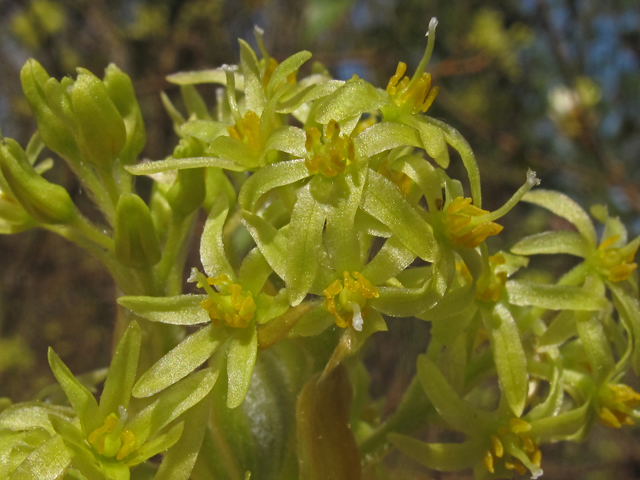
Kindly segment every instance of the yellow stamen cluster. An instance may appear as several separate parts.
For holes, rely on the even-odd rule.
[[[423,72],[422,76],[412,83],[409,77],[404,76],[408,66],[403,62],[399,62],[395,73],[390,79],[386,88],[386,92],[395,104],[401,107],[405,105],[410,106],[412,115],[421,112],[426,112],[436,98],[438,91],[438,87],[431,88],[431,74]]]
[[[509,422],[509,426],[499,427],[496,433],[490,437],[491,443],[491,447],[486,450],[482,459],[483,465],[488,472],[495,473],[495,465],[498,459],[503,459],[505,468],[516,472],[521,475],[526,475],[527,468],[521,461],[515,458],[506,451],[504,445],[514,445],[525,453],[533,465],[539,468],[541,467],[542,454],[534,440],[527,434],[531,429],[531,425],[527,422],[518,418],[512,418]]]
[[[598,264],[604,271],[608,279],[614,282],[626,280],[633,271],[637,268],[637,264],[633,262],[635,256],[637,251],[637,248],[630,252],[623,254],[619,248],[610,247],[618,240],[619,235],[615,235],[608,238],[602,242],[597,251],[598,257]]]
[[[247,111],[242,119],[240,125],[231,126],[227,127],[227,131],[231,137],[243,142],[248,145],[251,149],[256,151],[260,150],[260,139],[259,135],[260,127],[260,117],[253,111]]]
[[[367,300],[373,298],[378,298],[379,294],[377,288],[359,272],[354,272],[350,273],[346,271],[343,274],[343,281],[336,280],[327,287],[323,292],[325,296],[323,304],[324,309],[332,315],[336,324],[343,329],[350,325],[357,330],[362,330],[362,321],[368,314]],[[336,302],[336,296],[338,296],[338,302]]]
[[[606,425],[613,428],[620,428],[624,425],[634,425],[634,421],[630,414],[633,408],[640,403],[640,395],[630,387],[624,384],[610,384],[605,386],[603,392],[599,395],[600,407],[598,414],[601,421]]]
[[[320,173],[329,178],[334,177],[344,172],[345,168],[355,160],[355,149],[353,139],[346,135],[341,135],[339,125],[332,119],[327,125],[323,141],[321,133],[317,128],[313,127],[306,129],[306,138],[305,147],[308,153],[305,164],[309,171],[314,174]]]
[[[489,236],[496,235],[502,231],[503,227],[495,222],[487,221],[479,223],[473,220],[490,213],[471,204],[471,198],[456,197],[448,206],[445,210],[444,215],[445,233],[454,244],[470,248],[475,248]]]
[[[130,430],[122,429],[122,423],[116,413],[112,413],[105,418],[103,425],[92,432],[88,438],[88,442],[97,450],[99,454],[109,457],[115,456],[117,460],[122,460],[131,453],[136,450],[136,439],[134,433]]]
[[[215,287],[217,291],[211,295],[201,303],[202,308],[208,311],[213,324],[218,328],[221,324],[222,320],[227,326],[235,328],[245,328],[254,317],[256,306],[251,292],[243,292],[242,287],[238,284],[232,283],[229,277],[225,274],[222,274],[215,278],[208,278],[207,283]]]

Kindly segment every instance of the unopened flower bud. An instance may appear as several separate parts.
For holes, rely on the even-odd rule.
[[[120,113],[111,99],[103,82],[86,70],[79,68],[79,74],[71,90],[71,97],[72,105],[79,132],[79,142],[85,157],[92,163],[100,168],[108,168],[124,148],[127,136],[125,125]]]
[[[66,224],[71,223],[78,213],[68,193],[63,187],[49,182],[39,175],[30,163],[26,154],[17,142],[11,139],[4,139],[4,144],[0,148],[0,169],[5,180],[15,198],[30,216],[42,223],[49,224]]]
[[[167,200],[171,206],[172,210],[179,215],[185,217],[197,209],[203,203],[206,194],[204,168],[179,169],[177,179],[166,195]],[[203,146],[199,140],[190,137],[180,141],[179,145],[174,149],[174,158],[184,158],[195,157],[203,155]]]
[[[118,261],[124,265],[137,268],[147,267],[157,264],[161,257],[160,242],[148,207],[140,197],[134,194],[122,194],[119,199],[116,210],[115,233],[115,251]]]

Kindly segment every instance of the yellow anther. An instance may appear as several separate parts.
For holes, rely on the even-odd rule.
[[[411,190],[412,182],[411,178],[407,175],[402,172],[395,170],[389,169],[385,162],[378,170],[378,174],[379,173],[395,184],[402,194],[406,197]]]
[[[536,448],[536,449],[533,454],[530,458],[532,463],[538,467],[539,468],[541,467],[542,455],[542,453],[540,449]]]
[[[522,463],[516,460],[517,461],[511,462],[505,462],[505,467],[509,470],[513,470],[517,471],[520,475],[525,475],[526,473],[526,469]]]
[[[431,74],[423,72],[422,76],[413,82],[407,77],[403,77],[406,71],[407,67],[404,62],[399,62],[395,73],[390,79],[386,88],[387,93],[395,105],[402,107],[406,105],[409,109],[410,113],[415,114],[422,112],[426,112],[436,98],[438,91],[438,87],[431,88]]]
[[[105,437],[109,434],[113,432],[118,422],[118,416],[114,413],[112,413],[105,418],[102,426],[90,433],[88,439],[89,443],[97,449],[98,453],[103,454],[105,449],[104,442],[105,444]]]
[[[494,466],[494,457],[491,451],[490,450],[486,450],[482,460],[484,466],[487,471],[491,473],[495,473]]]
[[[227,131],[231,137],[246,143],[251,149],[256,151],[260,150],[260,117],[253,111],[247,111],[242,120],[240,125],[231,126],[227,127]]]
[[[386,92],[390,95],[395,95],[397,91],[398,82],[402,79],[407,69],[407,65],[403,62],[399,62],[395,73],[390,79],[386,88]]]
[[[598,413],[600,420],[606,425],[613,428],[621,428],[622,425],[620,421],[617,417],[609,408],[603,407]]]
[[[623,403],[629,407],[633,407],[640,403],[640,394],[634,390],[630,386],[623,384],[611,384],[607,386],[614,393],[614,401]]]
[[[622,250],[611,246],[619,239],[620,235],[613,235],[604,240],[597,249],[597,262],[604,271],[608,279],[614,282],[622,281],[627,279],[633,271],[637,269],[637,264],[633,262],[637,251],[637,248],[625,255],[620,251]]]
[[[602,242],[598,248],[598,250],[604,250],[611,246],[612,245],[619,239],[620,235],[618,234],[609,237]]]
[[[273,73],[278,66],[278,62],[272,57],[268,59],[268,60],[264,71],[262,75],[262,84],[265,91],[267,90],[269,83]]]
[[[518,434],[530,431],[532,427],[531,424],[519,418],[511,418],[509,421],[510,426],[510,430],[514,433]]]
[[[201,307],[209,312],[209,316],[215,326],[220,326],[222,321],[229,327],[238,328],[246,328],[254,317],[256,306],[251,292],[244,292],[239,284],[232,283],[229,277],[224,273],[215,278],[208,278],[207,283],[216,287],[217,291],[200,303]]]
[[[536,451],[536,446],[533,440],[529,437],[525,435],[519,435],[519,436],[523,442],[524,447],[525,451],[532,453]]]
[[[471,198],[458,197],[449,204],[444,213],[445,233],[454,244],[470,248],[475,248],[489,236],[496,235],[502,231],[503,227],[496,223],[489,221],[478,223],[471,221],[476,218],[490,213],[471,204]]]
[[[343,281],[336,280],[329,285],[323,292],[325,299],[323,303],[324,309],[333,316],[336,325],[342,328],[349,326],[353,326],[358,329],[353,323],[354,314],[360,314],[364,319],[367,315],[369,310],[367,306],[367,300],[378,297],[379,295],[377,288],[359,272],[354,272],[350,273],[346,271],[343,274]],[[336,295],[339,299],[336,303]]]
[[[492,435],[491,438],[492,447],[496,457],[501,458],[503,457],[504,453],[504,448],[502,443],[499,438],[495,435]]]
[[[116,455],[117,460],[122,460],[131,453],[136,450],[136,439],[134,433],[130,430],[123,430],[120,435],[120,439],[122,440],[122,446],[118,452],[117,457]]]

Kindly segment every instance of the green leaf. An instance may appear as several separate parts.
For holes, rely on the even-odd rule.
[[[319,260],[319,255],[322,244],[322,237],[326,216],[325,208],[316,202],[310,191],[308,186],[299,190],[298,199],[293,210],[289,227],[287,250],[288,258],[286,264],[285,276],[290,294],[291,305],[296,306],[304,299],[313,284]]]
[[[64,391],[70,403],[80,420],[84,434],[87,435],[100,426],[101,421],[98,411],[98,405],[92,393],[74,377],[70,371],[50,347],[48,353],[49,364],[58,382]]]
[[[165,454],[161,464],[153,480],[189,480],[193,467],[200,451],[205,431],[209,422],[211,406],[210,394],[184,414],[184,432],[176,444]]]
[[[535,306],[553,310],[562,310],[567,309],[581,311],[592,311],[601,309],[607,305],[607,301],[605,297],[595,296],[589,292],[579,287],[563,285],[555,285],[541,284],[519,280],[512,280],[507,282],[506,286],[509,302],[515,305],[524,306]]]
[[[149,370],[145,372],[134,386],[133,395],[138,398],[148,397],[172,385],[186,376],[205,362],[221,344],[224,339],[220,339],[221,332],[210,324],[187,337],[152,366]]]
[[[140,328],[136,322],[132,321],[129,325],[117,346],[111,362],[100,400],[99,409],[100,418],[105,418],[111,413],[116,413],[119,407],[128,408],[132,390],[136,375],[141,342],[141,333]]]
[[[551,254],[569,254],[584,258],[589,254],[589,245],[583,236],[577,232],[569,231],[551,231],[537,234],[526,237],[517,242],[511,249],[512,253],[520,255]]]
[[[563,310],[553,320],[542,336],[540,337],[539,344],[542,349],[546,347],[555,347],[560,345],[572,337],[577,335],[575,319],[575,312],[572,310]]]
[[[212,389],[218,377],[219,370],[208,368],[194,373],[168,388],[155,398],[152,403],[136,414],[134,418],[126,424],[126,428],[132,430],[138,442],[144,443],[148,439],[203,399]]]
[[[246,170],[245,166],[236,163],[228,159],[209,157],[193,157],[191,158],[182,158],[178,159],[170,158],[166,160],[162,160],[150,162],[145,162],[135,165],[128,165],[124,166],[125,170],[134,175],[149,175],[159,173],[184,169],[207,167],[216,167],[228,170],[241,172]]]
[[[209,215],[205,224],[200,244],[200,256],[203,267],[208,277],[217,277],[221,274],[226,274],[231,280],[235,282],[236,277],[235,273],[228,260],[225,250],[223,239],[224,226],[229,210],[229,205],[228,198],[223,192],[217,198]]]
[[[228,389],[227,400],[227,407],[231,409],[238,407],[243,401],[249,388],[252,373],[256,362],[258,342],[255,322],[251,322],[247,328],[239,329],[231,336],[228,349],[227,358]]]
[[[273,96],[278,86],[285,80],[287,76],[296,71],[306,62],[311,58],[312,54],[307,51],[301,51],[289,57],[279,64],[274,71],[270,79],[267,89],[267,94],[269,97]]]
[[[128,466],[135,466],[158,454],[167,450],[171,447],[178,441],[182,434],[185,426],[184,422],[180,422],[172,427],[169,431],[152,439],[144,444],[135,451],[135,457],[126,462]]]
[[[549,210],[553,213],[571,222],[585,239],[591,249],[595,249],[597,245],[597,239],[595,229],[587,213],[573,199],[562,193],[554,191],[541,189],[537,189],[527,193],[521,200],[538,205]]]
[[[442,418],[452,427],[464,433],[471,435],[481,435],[492,427],[492,421],[489,414],[477,409],[472,405],[461,398],[446,380],[436,365],[425,354],[418,356],[417,362],[418,378],[428,397]]]
[[[419,133],[415,128],[405,125],[389,122],[382,122],[373,125],[360,133],[354,140],[357,156],[371,157],[379,153],[401,146],[412,146],[422,148],[422,142],[420,138]]]
[[[279,162],[265,166],[249,177],[240,190],[238,201],[241,207],[249,212],[253,212],[259,199],[268,192],[280,186],[291,184],[308,177],[310,173],[305,164],[304,158],[290,161]]]
[[[481,308],[485,327],[488,332],[501,390],[516,417],[521,417],[526,404],[528,389],[528,376],[526,358],[522,344],[519,330],[509,310],[502,303],[498,303],[489,311]]]
[[[390,228],[402,243],[414,253],[425,261],[432,262],[436,261],[440,255],[439,248],[434,236],[432,227],[424,220],[414,208],[409,205],[394,184],[373,170],[369,169],[367,184],[365,188],[361,208],[366,212]]]
[[[62,439],[59,435],[55,435],[42,445],[29,454],[26,458],[7,480],[56,480],[62,477],[69,465],[71,459]]]
[[[150,321],[178,325],[192,325],[206,323],[210,322],[209,313],[200,306],[201,302],[208,298],[207,295],[187,294],[167,297],[133,296],[126,296],[120,297],[116,300],[120,305],[130,310],[134,313]]]
[[[390,433],[388,436],[389,441],[403,453],[428,468],[443,472],[455,472],[472,467],[482,459],[482,455],[486,447],[481,440],[468,441],[463,443],[449,443],[445,444],[439,443],[426,443],[404,435]]]
[[[318,123],[327,124],[331,120],[338,122],[351,118],[364,112],[373,111],[386,103],[384,98],[378,90],[366,81],[360,79],[348,81],[341,87],[321,101],[317,109],[315,118]]]
[[[386,240],[382,247],[369,263],[362,269],[362,274],[374,285],[379,285],[403,271],[416,259],[415,255],[400,242],[397,237],[393,236]]]

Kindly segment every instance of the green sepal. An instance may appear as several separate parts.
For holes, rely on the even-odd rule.
[[[389,279],[404,271],[416,258],[415,254],[402,244],[396,236],[390,236],[384,243],[376,255],[363,267],[362,274],[374,285],[380,285]]]
[[[354,140],[357,156],[370,157],[382,152],[401,146],[412,146],[422,148],[422,143],[418,131],[412,127],[396,123],[388,122],[384,122],[375,124],[361,132]]]
[[[129,164],[134,163],[138,155],[144,147],[146,142],[146,132],[143,118],[133,87],[130,77],[113,64],[111,64],[105,69],[104,84],[110,97],[124,121],[126,132],[126,139],[124,147],[120,153],[119,157],[123,164]]]
[[[425,354],[418,356],[417,364],[418,378],[428,397],[442,418],[452,427],[464,433],[471,435],[482,436],[486,431],[491,429],[492,421],[489,414],[477,409],[460,397],[446,380],[437,366]]]
[[[133,389],[133,396],[140,398],[148,397],[174,384],[185,377],[209,359],[214,352],[222,343],[221,332],[212,325],[208,325],[187,337],[158,361],[140,377]]]
[[[168,388],[155,398],[152,403],[136,414],[127,424],[127,428],[133,431],[138,442],[143,443],[207,396],[215,384],[219,373],[219,369],[206,368],[190,375]]]
[[[292,113],[302,124],[306,123],[307,117],[300,118],[301,106],[307,103],[329,95],[335,91],[346,82],[338,80],[327,80],[327,77],[323,75],[313,75],[301,80],[298,84],[299,92],[294,87],[291,91],[287,92],[286,99],[279,103],[276,109],[277,113],[287,114]],[[318,83],[309,83],[309,81],[315,81]]]
[[[501,393],[505,396],[508,403],[516,417],[520,417],[526,405],[529,378],[528,376],[526,358],[519,330],[509,310],[502,303],[496,303],[491,310],[481,309],[484,325],[489,335],[491,347],[500,385]]]
[[[295,72],[306,62],[313,56],[309,51],[301,51],[287,58],[278,65],[271,76],[267,89],[267,96],[272,97],[275,93],[279,85],[285,80],[287,76]]]
[[[366,212],[390,228],[402,243],[414,253],[425,261],[432,262],[436,261],[440,255],[439,248],[434,236],[432,227],[426,222],[414,208],[409,205],[394,184],[373,170],[369,170],[361,207]]]
[[[594,311],[606,307],[607,302],[606,298],[598,296],[579,287],[563,285],[554,285],[542,284],[518,280],[511,280],[506,283],[506,290],[508,295],[509,303],[521,306],[534,306],[552,310],[558,310],[569,309],[579,311]]]
[[[242,208],[250,212],[254,212],[259,199],[268,192],[278,187],[294,183],[311,175],[305,164],[304,159],[296,159],[289,161],[279,162],[265,166],[252,175],[243,185],[239,192],[238,202]]]
[[[143,444],[142,446],[135,450],[135,456],[126,462],[128,466],[135,466],[158,454],[167,450],[173,446],[180,438],[183,433],[185,425],[183,421],[173,426],[167,432],[160,435]]]
[[[553,254],[569,254],[584,258],[589,254],[589,246],[584,236],[577,232],[569,231],[554,231],[550,232],[545,232],[529,236],[524,238],[519,241],[510,249],[512,253],[520,255]]]
[[[260,250],[271,267],[277,275],[286,280],[287,264],[288,258],[287,245],[288,237],[284,234],[290,229],[288,225],[279,230],[257,215],[245,210],[241,211],[242,220]]]
[[[456,150],[460,156],[467,173],[474,205],[480,209],[482,206],[482,201],[479,170],[475,156],[468,143],[458,131],[449,125],[439,120],[427,116],[411,117],[416,121],[428,123],[437,127],[443,131],[445,136],[446,142]]]
[[[217,198],[206,221],[202,235],[200,245],[200,256],[203,267],[208,277],[217,277],[222,274],[226,274],[235,283],[236,276],[234,271],[230,264],[226,254],[223,239],[223,234],[225,222],[229,209],[228,197],[223,193]]]
[[[318,303],[301,317],[296,324],[290,331],[290,336],[302,336],[302,337],[319,335],[321,333],[329,327],[334,324],[334,319],[323,307],[322,303]]]
[[[270,133],[265,145],[265,151],[275,150],[287,153],[296,158],[304,157],[307,153],[305,146],[306,137],[305,132],[301,129],[296,127],[285,125],[283,125],[278,127]]]
[[[374,87],[369,83],[360,79],[348,81],[334,92],[322,100],[316,110],[315,120],[321,124],[328,124],[330,120],[334,120],[339,123],[342,120],[349,119],[364,112],[373,111],[377,109],[386,103],[382,94]]]
[[[261,78],[260,70],[256,54],[246,41],[239,39],[240,53],[240,65],[244,80],[244,91],[247,110],[253,111],[259,115],[262,113],[265,102],[265,94]]]
[[[68,368],[50,347],[48,351],[48,359],[50,367],[75,412],[80,420],[84,434],[87,435],[100,426],[99,409],[98,404],[90,391],[76,379]]]
[[[529,434],[540,439],[540,442],[550,442],[564,440],[569,440],[573,437],[580,434],[580,432],[587,425],[591,406],[588,402],[581,406],[560,414],[536,420],[531,422],[531,429]]]
[[[168,82],[178,85],[215,84],[226,85],[227,81],[225,71],[219,68],[214,69],[188,72],[178,72],[167,76],[166,78]],[[244,78],[242,74],[235,72],[234,75],[236,89],[240,90],[244,90]]]
[[[440,167],[444,169],[448,168],[450,162],[448,148],[445,135],[442,129],[435,125],[429,123],[418,121],[416,125],[421,137],[422,142],[427,153]]]
[[[632,297],[619,286],[610,282],[606,283],[613,296],[614,303],[617,311],[620,317],[621,321],[628,324],[628,330],[633,334],[633,343],[634,347],[632,357],[632,367],[636,376],[640,375],[640,304],[637,299]]]
[[[158,263],[162,255],[159,238],[149,209],[145,202],[137,195],[133,193],[125,193],[120,196],[118,200],[114,230],[115,255],[118,261],[123,265],[136,268],[143,268],[150,267]]]
[[[153,480],[189,480],[193,467],[199,454],[205,432],[209,423],[210,412],[211,408],[211,395],[207,395],[206,397],[191,408],[184,415],[184,430],[180,438],[168,451],[164,456],[161,464],[156,474],[154,475]]]
[[[4,138],[4,145],[0,145],[0,169],[5,181],[11,190],[11,192],[29,215],[39,222],[47,224],[70,224],[78,218],[78,213],[67,191],[61,186],[48,182],[35,171],[26,154],[19,144],[12,139]]]
[[[225,123],[209,120],[204,120],[194,119],[184,123],[180,127],[180,129],[184,135],[193,137],[206,143],[211,143],[213,140],[221,135],[226,134],[226,129],[227,125]]]
[[[554,191],[542,189],[538,189],[527,193],[522,199],[522,201],[532,203],[547,209],[553,213],[565,219],[574,225],[580,233],[585,239],[591,249],[595,249],[597,245],[597,238],[594,226],[586,212],[573,199],[562,193]]]
[[[204,100],[193,85],[181,85],[180,88],[181,94],[184,104],[191,119],[206,120],[211,120],[211,116],[209,114],[208,109]]]
[[[244,170],[255,170],[260,166],[261,152],[251,149],[248,145],[237,139],[227,136],[219,136],[214,140],[206,150],[206,154],[232,162],[236,165],[241,165]]]
[[[209,296],[203,294],[187,294],[168,297],[134,296],[126,296],[120,297],[116,300],[120,305],[130,310],[137,315],[150,321],[178,325],[192,325],[208,323],[210,319],[207,311],[203,309],[200,304]]]
[[[132,390],[135,380],[136,375],[141,342],[141,331],[137,322],[132,321],[126,329],[115,350],[100,399],[99,406],[99,412],[100,418],[106,418],[110,413],[114,413],[118,411],[119,407],[128,408]]]
[[[430,212],[434,212],[438,210],[438,204],[443,205],[442,193],[442,189],[438,175],[433,166],[422,157],[415,155],[405,155],[396,160],[390,167],[395,170],[399,171],[410,177],[419,187],[427,202]]]
[[[22,431],[26,431],[38,429],[43,429],[50,434],[56,433],[50,422],[50,415],[59,416],[68,419],[75,417],[75,413],[72,408],[54,405],[48,403],[36,402],[25,402],[7,406],[0,414],[0,430]]]
[[[83,69],[78,69],[79,74],[70,91],[72,107],[79,134],[79,144],[86,159],[99,168],[104,169],[110,168],[113,162],[125,146],[127,134],[123,119],[110,97],[104,83],[88,71]]]
[[[231,409],[238,407],[243,401],[248,391],[252,373],[256,362],[258,344],[258,340],[255,322],[254,320],[245,328],[237,329],[230,337],[227,355],[227,370],[228,382],[227,407]]]
[[[396,317],[406,317],[418,315],[433,307],[442,296],[435,286],[435,282],[432,277],[420,287],[416,288],[388,287],[378,287],[379,297],[370,300],[371,306],[377,310],[388,315]]]
[[[246,171],[245,167],[234,162],[225,159],[210,157],[195,157],[191,158],[181,158],[179,159],[173,158],[151,162],[145,162],[135,165],[129,165],[125,166],[125,170],[134,175],[148,175],[185,169],[192,169],[206,167],[216,167],[232,171]]]
[[[555,317],[549,326],[540,337],[539,342],[540,349],[546,349],[550,347],[556,347],[561,345],[572,337],[577,335],[575,319],[575,312],[572,310],[563,310]]]
[[[283,313],[260,325],[257,330],[258,340],[258,348],[265,349],[273,345],[288,335],[291,329],[295,327],[300,319],[316,306],[317,302],[303,302],[295,307],[287,308]]]
[[[254,297],[257,297],[267,281],[273,270],[260,250],[254,246],[244,258],[238,272],[238,281],[246,290],[251,291]]]
[[[62,438],[58,435],[54,435],[28,455],[13,472],[8,478],[8,480],[56,480],[62,477],[67,469],[71,460]],[[3,454],[2,462],[9,460]]]
[[[72,458],[72,466],[76,469],[89,480],[104,480],[107,478],[102,466],[97,457],[95,451],[84,441],[88,434],[84,435],[70,422],[60,418],[51,417],[51,422],[59,436],[63,439],[65,446]]]
[[[612,374],[615,367],[615,362],[609,341],[603,328],[602,321],[599,317],[602,312],[576,312],[576,327],[586,355],[595,382],[599,385]]]
[[[403,453],[428,468],[443,472],[455,472],[472,467],[482,458],[482,455],[487,448],[486,442],[482,440],[473,440],[460,443],[426,443],[404,435],[390,433],[387,437],[391,443]]]
[[[216,167],[210,167],[205,169],[205,184],[206,194],[203,203],[204,210],[210,212],[213,207],[215,201],[221,193],[226,196],[230,206],[236,205],[237,195],[235,188],[223,170]]]
[[[378,311],[371,309],[364,320],[361,332],[356,330],[355,334],[359,345],[363,344],[365,340],[369,338],[373,333],[384,331],[388,331],[388,327],[382,315]]]

